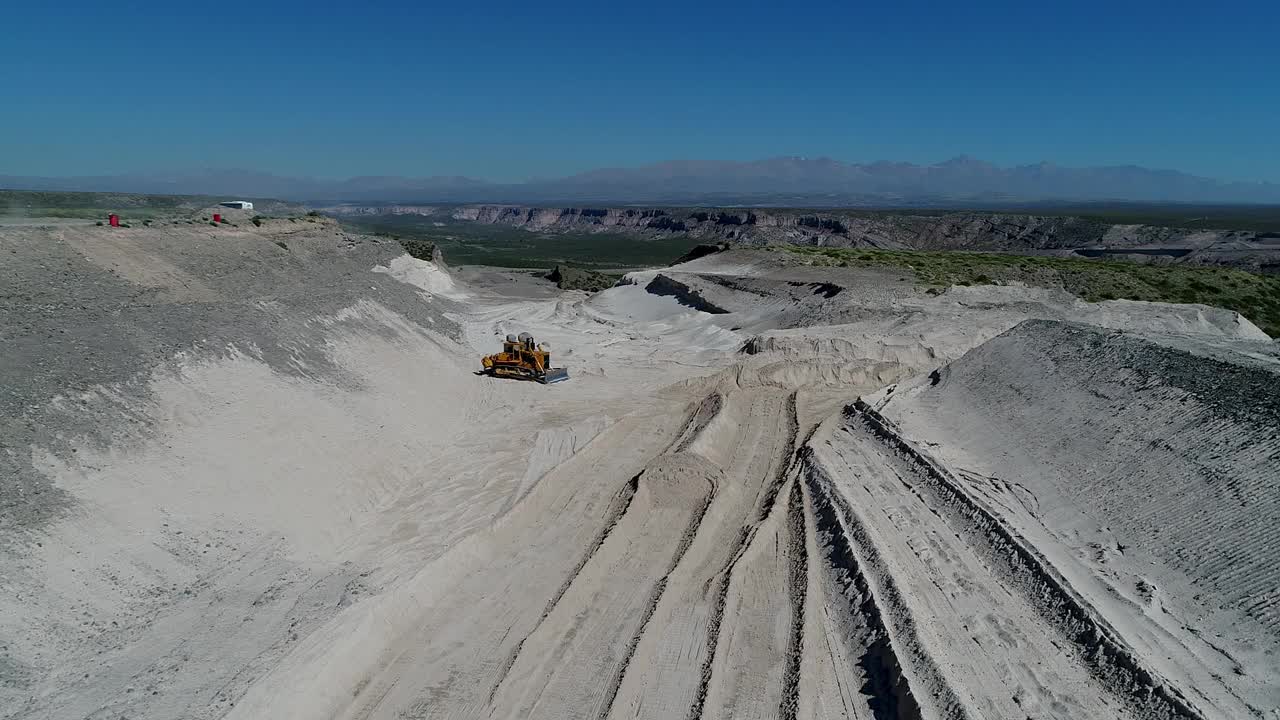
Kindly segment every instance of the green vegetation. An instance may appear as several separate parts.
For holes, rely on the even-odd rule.
[[[1088,301],[1119,299],[1204,304],[1238,311],[1272,336],[1280,336],[1280,278],[1221,267],[1151,264],[1054,257],[988,253],[899,251],[782,245],[770,248],[793,253],[814,264],[848,267],[890,267],[911,271],[917,282],[932,287],[1022,283],[1032,286],[1061,288]]]
[[[557,265],[545,278],[556,283],[558,288],[568,290],[581,290],[589,292],[595,292],[612,287],[621,279],[622,274],[612,274],[561,265]]]
[[[996,210],[991,212],[1013,212],[1049,216],[1071,216],[1108,223],[1121,224],[1138,224],[1192,229],[1244,230],[1265,233],[1280,232],[1280,206],[1268,205],[1097,202],[1093,203],[1033,205],[1011,210]]]
[[[431,216],[385,216],[342,218],[342,224],[355,230],[399,239],[402,244],[414,240],[421,240],[439,247],[448,263],[456,265],[485,265],[499,267],[549,270],[558,265],[608,272],[670,264],[699,244],[697,240],[681,235],[650,239],[619,233],[538,233],[503,225],[490,225]]]
[[[406,253],[415,258],[422,260],[432,261],[436,245],[433,242],[419,238],[400,239],[399,241]]]

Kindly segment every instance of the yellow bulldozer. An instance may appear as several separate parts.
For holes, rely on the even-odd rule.
[[[547,346],[536,344],[533,337],[528,333],[521,333],[517,336],[510,334],[506,336],[502,352],[483,357],[481,374],[499,377],[533,380],[546,384],[569,380],[567,369],[551,367],[551,355]]]

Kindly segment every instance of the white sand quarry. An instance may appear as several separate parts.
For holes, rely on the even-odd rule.
[[[69,388],[5,421],[58,425],[12,448],[65,504],[38,523],[12,511],[0,568],[0,718],[1280,718],[1280,440],[1280,365],[1274,344],[1243,317],[1210,308],[1117,302],[1090,305],[1050,291],[969,287],[930,297],[891,275],[782,266],[770,254],[724,253],[671,269],[632,274],[630,283],[593,295],[532,290],[514,274],[451,271],[431,263],[290,235],[289,255],[245,232],[172,244],[139,230],[82,253],[65,235],[68,267],[120,268],[122,288],[151,282],[151,301],[264,324],[260,339],[183,344],[119,380]],[[550,387],[474,376],[478,357],[518,330],[547,342],[573,379]],[[335,265],[329,306],[315,309],[285,285]],[[215,270],[208,259],[231,245],[277,276]],[[0,236],[21,253],[47,252],[29,236]]]

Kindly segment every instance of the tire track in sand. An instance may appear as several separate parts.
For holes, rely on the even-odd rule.
[[[488,695],[487,704],[491,705],[520,655],[526,642],[544,623],[575,582],[582,571],[604,544],[629,508],[638,489],[642,471],[631,478],[615,495],[601,530],[587,548],[580,559],[548,602],[537,622],[513,648],[501,664],[495,681]],[[723,404],[723,398],[719,393],[711,392],[697,404],[689,407],[681,431],[660,456],[678,452],[688,446],[720,410]]]
[[[717,488],[713,480],[708,477],[708,490],[701,505],[693,515],[683,534],[663,577],[656,583],[644,607],[639,627],[630,640],[622,658],[604,692],[604,697],[597,715],[599,720],[606,720],[611,712],[623,680],[638,645],[648,626],[665,590],[670,577],[692,543],[715,496]]]
[[[766,489],[750,523],[742,527],[736,540],[735,552],[717,575],[718,581],[712,611],[709,617],[705,655],[700,671],[700,680],[695,695],[695,700],[687,715],[688,720],[701,720],[713,671],[715,656],[733,574],[738,564],[755,538],[760,528],[772,514],[779,493],[793,464],[798,433],[797,392],[793,390],[788,396],[786,412],[787,438],[783,452],[776,461],[776,470],[774,479]]]
[[[903,600],[901,592],[856,515],[813,457],[811,447],[801,449],[802,475],[814,514],[814,523],[821,547],[825,545],[824,560],[827,570],[834,573],[849,603],[848,612],[869,632],[854,662],[864,673],[862,691],[876,720],[918,720],[924,717],[912,680],[920,685],[925,697],[932,697],[935,711],[928,714],[951,720],[965,720],[968,716],[958,697],[923,647],[915,630],[915,621]],[[910,669],[904,668],[903,657],[909,658]]]
[[[1099,683],[1144,718],[1203,720],[1203,715],[1188,703],[1181,693],[1143,666],[1114,631],[1092,611],[1085,601],[1076,595],[1048,564],[984,507],[965,492],[961,484],[940,465],[901,436],[896,427],[861,399],[845,410],[845,420],[859,424],[904,464],[914,469],[938,507],[930,509],[945,514],[965,534],[972,547],[981,549],[991,563],[1012,580],[1038,614],[1070,643],[1075,655]]]
[[[497,679],[489,690],[488,706],[494,701],[525,646],[525,642],[543,625],[586,566],[600,549],[631,506],[631,501],[640,485],[640,476],[645,471],[640,471],[619,489],[605,515],[604,525],[549,601],[538,621],[512,649],[499,667]],[[684,427],[660,455],[667,455],[681,450],[689,445],[716,415],[723,404],[723,397],[715,391],[702,398],[698,405],[690,406],[685,416]]]
[[[797,478],[792,484],[787,503],[788,517],[788,586],[791,597],[792,613],[779,715],[782,720],[796,720],[799,706],[799,688],[803,648],[809,565],[807,550],[803,497],[800,483]]]
[[[488,696],[488,704],[491,704],[518,658],[528,637],[537,631],[550,615],[573,584],[583,569],[605,542],[629,508],[638,488],[640,473],[626,482],[615,496],[610,509],[606,515],[607,519],[600,532],[589,546],[581,558],[549,601],[539,619],[531,629],[514,647],[500,667],[497,678]]]

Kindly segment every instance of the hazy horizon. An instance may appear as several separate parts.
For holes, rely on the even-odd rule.
[[[829,162],[855,166],[910,165],[922,168],[936,167],[961,161],[974,161],[1006,170],[1047,166],[1065,170],[1116,169],[1132,168],[1161,173],[1176,173],[1224,183],[1261,184],[1279,184],[1272,181],[1198,175],[1176,167],[1150,167],[1131,162],[1120,162],[1098,165],[1080,165],[1043,159],[1022,163],[995,163],[969,153],[960,152],[931,160],[917,162],[885,157],[859,158],[844,158],[827,155],[781,155],[743,158],[717,157],[661,158],[653,161],[624,165],[580,167],[563,174],[546,174],[512,179],[486,176],[479,173],[409,173],[373,172],[353,174],[320,174],[292,173],[269,167],[251,167],[211,164],[206,165],[161,167],[126,172],[41,174],[37,173],[9,173],[0,168],[0,177],[40,177],[53,179],[133,176],[140,177],[174,177],[228,174],[255,175],[326,182],[341,182],[364,178],[456,179],[496,185],[520,185],[559,180],[604,171],[643,170],[681,164],[750,164],[789,160]]]
[[[490,3],[481,8],[385,1],[352,13],[330,13],[293,1],[267,1],[243,16],[211,15],[199,8],[153,3],[117,7],[74,0],[68,5],[34,5],[12,14],[0,61],[10,71],[0,129],[0,175],[60,177],[174,172],[176,168],[244,168],[292,177],[466,176],[507,183],[684,158],[722,158],[738,162],[787,156],[830,157],[849,162],[891,161],[930,165],[964,153],[1007,168],[1045,161],[1066,167],[1141,166],[1236,182],[1280,182],[1280,97],[1273,90],[1278,61],[1270,37],[1280,9],[1247,1],[1177,9],[1145,0],[1121,4],[1086,1],[1067,8],[1001,2],[950,7],[866,6],[817,1],[777,7],[659,2],[603,8],[578,1],[549,4]]]
[[[631,167],[598,168],[569,176],[544,178],[521,183],[498,183],[467,176],[425,176],[374,175],[334,179],[291,176],[253,170],[211,169],[187,172],[66,177],[0,175],[0,187],[35,190],[106,191],[169,194],[227,194],[321,202],[389,202],[644,203],[827,205],[837,206],[986,205],[1055,202],[1144,202],[1280,204],[1280,184],[1234,182],[1139,166],[1071,167],[1048,163],[1002,167],[968,155],[926,165],[889,161],[849,163],[827,158],[779,157],[752,161],[678,160]]]

